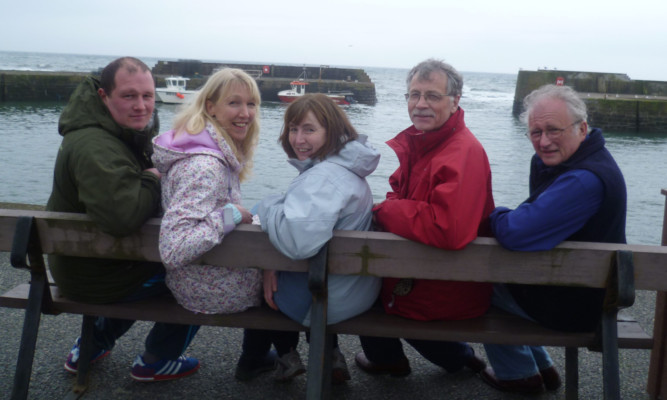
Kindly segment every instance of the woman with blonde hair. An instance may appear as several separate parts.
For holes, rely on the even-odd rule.
[[[159,237],[159,251],[167,272],[165,281],[180,305],[192,311],[200,313],[235,313],[261,304],[262,273],[258,270],[194,264],[194,261],[218,244],[240,223],[252,223],[252,214],[241,205],[241,182],[249,176],[252,165],[252,157],[258,141],[259,125],[260,92],[255,81],[240,69],[223,69],[212,75],[196,96],[175,118],[172,129],[154,138],[153,162],[162,175],[162,204],[164,212]],[[273,368],[276,356],[263,341],[253,340],[253,331],[246,331],[244,338],[244,352],[237,368],[237,375],[252,376]]]

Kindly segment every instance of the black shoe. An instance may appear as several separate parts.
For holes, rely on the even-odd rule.
[[[480,375],[483,381],[494,388],[501,391],[506,392],[529,394],[536,394],[543,393],[545,389],[541,375],[539,373],[533,376],[527,378],[514,380],[498,380],[492,368],[488,367],[481,372]]]
[[[471,358],[466,362],[465,367],[466,367],[476,373],[479,373],[483,371],[487,366],[485,361],[477,355],[473,354]]]
[[[276,366],[277,354],[274,350],[270,350],[265,356],[259,359],[242,355],[239,360],[236,367],[235,374],[236,379],[240,381],[248,381],[258,376],[262,373],[274,370]]]
[[[555,367],[551,365],[551,367],[546,368],[539,371],[544,383],[544,385],[547,391],[554,391],[558,389],[562,385],[562,381]]]
[[[356,353],[355,360],[356,364],[364,371],[371,374],[388,374],[396,377],[405,376],[411,373],[411,369],[407,357],[397,362],[389,364],[380,364],[369,361],[364,352]]]

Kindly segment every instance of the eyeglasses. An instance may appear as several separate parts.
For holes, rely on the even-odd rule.
[[[551,127],[544,130],[536,130],[528,132],[526,135],[531,141],[539,141],[544,133],[549,140],[554,140],[560,138],[564,132],[573,126],[584,121],[578,120],[569,125],[564,128],[555,128]]]
[[[411,92],[404,94],[405,98],[408,103],[414,104],[418,103],[421,97],[423,96],[426,102],[430,105],[434,105],[440,103],[445,97],[452,96],[452,94],[442,94],[435,92],[427,92],[423,94],[419,92]]]

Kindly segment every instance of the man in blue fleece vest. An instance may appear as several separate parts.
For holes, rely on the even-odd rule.
[[[626,189],[622,172],[607,149],[600,129],[588,127],[586,106],[574,90],[566,86],[546,85],[529,94],[524,100],[524,112],[520,118],[529,126],[528,136],[536,152],[531,161],[530,180],[530,196],[514,210],[503,207],[496,208],[490,217],[493,233],[503,247],[516,251],[538,251],[551,249],[563,241],[586,241],[616,243],[626,243],[625,231],[626,217]],[[594,331],[598,325],[601,317],[604,295],[604,289],[526,285],[500,285],[495,285],[492,303],[496,306],[554,329],[568,331]],[[484,345],[491,367],[481,373],[483,381],[500,390],[525,393],[539,393],[545,390],[556,390],[562,383],[548,352],[541,346]]]

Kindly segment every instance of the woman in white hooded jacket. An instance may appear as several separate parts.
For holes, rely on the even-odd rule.
[[[366,136],[358,135],[341,108],[324,94],[307,94],[290,104],[285,114],[283,130],[279,140],[292,165],[299,171],[299,175],[291,182],[285,194],[269,196],[259,203],[257,211],[262,228],[267,233],[273,245],[291,259],[304,259],[313,256],[332,238],[334,230],[368,230],[371,225],[373,200],[370,188],[365,178],[373,172],[378,165],[380,154],[368,144]],[[332,275],[328,279],[328,323],[332,324],[359,314],[370,308],[377,298],[381,283],[379,278],[366,276]],[[306,273],[266,270],[264,274],[264,293],[266,302],[274,309],[278,309],[296,321],[308,326],[310,322],[310,310],[312,299],[308,286]],[[282,348],[274,341],[279,357],[277,375],[278,380],[287,380],[305,371],[295,349],[298,339],[297,335],[290,348]],[[332,382],[337,383],[350,379],[344,358],[334,342]]]

